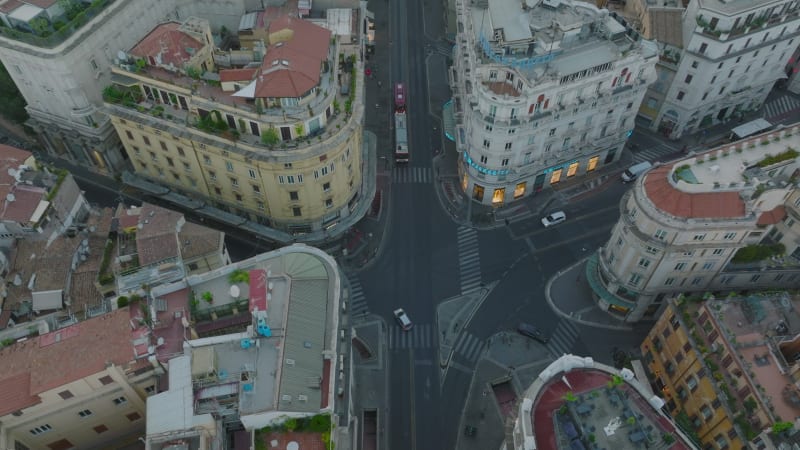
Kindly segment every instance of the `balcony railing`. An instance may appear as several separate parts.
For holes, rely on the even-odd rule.
[[[96,17],[109,5],[116,0],[94,0],[87,8],[80,12],[71,20],[57,30],[45,30],[42,34],[38,35],[32,32],[23,31],[4,26],[0,26],[0,36],[15,40],[21,42],[45,48],[53,48],[60,44],[66,40],[90,21]],[[78,5],[82,2],[74,2]]]

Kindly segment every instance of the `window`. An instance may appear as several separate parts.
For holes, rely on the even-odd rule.
[[[289,194],[290,200],[293,201],[297,201],[299,200],[299,196],[298,191],[290,191]]]
[[[107,431],[108,431],[108,427],[102,424],[94,427],[93,426],[94,431],[98,434],[101,434]]]
[[[484,155],[481,155],[480,160],[480,161],[482,164],[486,164],[488,161],[488,157]]]
[[[487,150],[490,146],[490,141],[486,139],[484,139],[483,142],[483,148],[487,148]]]
[[[512,128],[508,130],[508,134],[510,135],[514,135],[516,131],[516,129]]]
[[[690,391],[692,391],[692,392],[697,389],[698,384],[696,379],[694,376],[690,375],[686,380],[686,384]]]
[[[301,208],[299,207],[294,207],[292,208],[293,212],[293,216],[297,217],[301,216]]]
[[[134,138],[133,134],[128,130],[125,131],[127,137],[129,140],[133,140]]]
[[[658,229],[654,235],[654,238],[661,240],[665,240],[667,235],[667,232],[664,230]]]
[[[157,162],[158,160],[158,159],[155,153],[153,152],[149,152],[152,161]]]
[[[556,128],[551,128],[549,132],[549,136],[554,136],[556,132]]]
[[[291,169],[293,167],[292,163],[284,163],[284,168],[287,169]]]
[[[703,241],[705,237],[705,234],[696,234],[698,235],[694,235],[693,240],[696,241]]]
[[[647,246],[645,250],[647,253],[652,254],[654,255],[658,253],[659,249],[651,246]]]
[[[694,286],[700,285],[702,283],[703,279],[703,277],[694,277],[691,283]]]
[[[295,176],[292,175],[288,175],[286,178],[288,184],[295,184]]]
[[[489,124],[485,125],[485,131],[490,132],[494,131],[493,130],[493,129],[492,125],[487,125]]]
[[[150,385],[144,388],[144,389],[147,394],[152,394],[156,392],[156,386],[154,385]]]
[[[664,283],[664,285],[669,286],[673,285],[675,281],[675,278],[670,277],[672,278],[667,278]]]
[[[628,283],[632,286],[638,286],[638,285],[642,279],[642,275],[634,273],[630,276]]]
[[[221,196],[222,194],[222,192],[220,188],[218,187],[213,187],[214,191],[217,196]]]
[[[328,167],[325,166],[320,169],[322,177],[328,174]]]
[[[509,142],[505,143],[505,150],[511,150],[512,146],[512,142]]]
[[[690,74],[687,74],[684,81],[686,84],[690,84],[693,78],[694,77]]]
[[[639,262],[638,263],[639,266],[645,268],[649,267],[650,263],[650,260],[646,258],[640,258]]]
[[[238,202],[242,202],[243,200],[243,198],[241,194],[236,193],[235,196],[236,201]]]
[[[333,200],[329,198],[325,200],[325,204],[326,208],[330,208],[333,207]]]
[[[28,431],[33,435],[36,436],[52,430],[52,427],[48,424],[45,424],[38,426]]]
[[[509,160],[508,158],[504,158],[503,160],[502,158],[501,165],[504,166],[508,166],[509,162]]]
[[[185,157],[185,152],[182,147],[177,147],[177,151],[180,157]]]
[[[673,315],[670,319],[670,323],[673,329],[674,330],[678,330],[676,329],[680,328],[680,321],[677,316]]]
[[[161,149],[164,151],[168,151],[168,149],[166,143],[162,141],[159,141]]]
[[[685,269],[687,264],[684,262],[681,262],[677,263],[674,269],[676,271],[681,271]]]
[[[127,403],[127,401],[126,397],[122,396],[115,398],[111,401],[116,405],[121,405]]]
[[[722,255],[724,253],[724,249],[720,249],[722,248],[718,249],[714,249],[712,253],[714,255]]]
[[[85,409],[78,412],[79,417],[84,418],[92,415],[93,414],[91,410],[87,409]]]
[[[233,165],[230,161],[225,161],[225,164],[227,171],[231,172],[234,170]]]
[[[265,203],[262,201],[257,201],[257,208],[260,210],[264,210],[265,208]]]
[[[297,182],[299,183],[303,183],[303,176],[302,174],[298,174],[297,177]]]
[[[254,169],[250,168],[249,170],[248,168],[248,172],[251,179],[256,179],[256,171]]]
[[[100,383],[103,385],[107,385],[113,383],[113,381],[114,381],[112,377],[108,375],[99,378]]]
[[[128,420],[132,422],[140,419],[142,417],[137,412],[133,412],[133,413],[128,414],[125,416],[129,419]]]
[[[146,145],[150,146],[151,144],[149,138],[146,136],[142,136],[143,141]]]
[[[167,157],[166,156],[166,160],[169,166],[171,167],[175,167],[173,158]]]
[[[251,186],[254,193],[258,194],[262,191],[260,191],[260,186],[254,184],[252,185]]]
[[[733,232],[728,232],[730,233],[727,233],[722,237],[726,240],[731,240],[735,239],[737,233]]]
[[[683,354],[679,352],[679,353],[675,355],[675,362],[676,364],[680,364],[683,360],[684,359],[684,355]]]
[[[323,184],[323,191],[326,192],[330,191],[331,188],[330,183],[331,182],[327,182]]]
[[[204,163],[208,165],[212,164],[212,162],[210,157],[206,155],[203,156]]]
[[[750,279],[751,282],[756,282],[760,279],[761,275],[753,275]]]
[[[75,396],[68,390],[66,390],[58,393],[58,394],[62,399],[66,400],[71,398]]]
[[[692,68],[697,69],[699,65],[698,61],[693,61],[691,65]]]
[[[708,98],[709,92],[707,92],[703,94],[702,99],[702,100],[706,100],[707,96]]]

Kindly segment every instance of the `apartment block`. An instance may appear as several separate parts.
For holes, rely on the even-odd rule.
[[[644,39],[618,16],[584,2],[560,0],[522,3],[509,0],[478,1],[456,1],[458,32],[453,55],[453,66],[449,74],[453,93],[454,130],[446,130],[454,137],[459,155],[459,171],[462,189],[473,201],[498,206],[523,198],[566,180],[584,175],[617,160],[634,125],[634,119],[648,84],[654,81],[658,49],[655,43]]]
[[[137,1],[95,0],[38,0],[34,1],[7,1],[0,9],[0,20],[5,25],[0,32],[0,59],[25,99],[30,120],[28,124],[35,130],[41,143],[50,154],[80,164],[107,175],[117,175],[129,169],[128,158],[103,108],[103,100],[98,86],[108,85],[113,77],[110,68],[117,62],[119,50],[128,50],[145,34],[161,22],[197,15],[212,20],[215,28],[235,30],[244,11],[263,7],[263,2],[256,0],[234,0],[223,2],[208,0],[141,0]]]
[[[360,45],[340,42],[329,30],[306,20],[285,16],[261,15],[266,22],[268,46],[260,50],[215,51],[207,21],[195,18],[160,24],[128,50],[120,64],[112,68],[112,84],[105,88],[106,109],[129,155],[136,177],[146,183],[129,182],[142,189],[153,186],[154,193],[176,192],[223,211],[277,230],[297,235],[331,229],[353,212],[357,204],[367,196],[362,187],[363,150],[361,93]],[[350,95],[343,95],[343,86],[349,87]]]
[[[680,16],[675,10],[684,6],[666,0],[652,4],[647,1],[642,17],[648,33],[659,42],[658,80],[650,86],[641,106],[639,117],[641,123],[666,137],[673,139],[740,117],[761,107],[776,80],[786,78],[785,69],[800,41],[800,5],[794,0],[731,2],[715,0],[691,0]]]
[[[787,294],[753,294],[742,297],[732,295],[725,299],[711,299],[704,302],[682,296],[670,302],[641,345],[645,366],[654,389],[660,391],[667,400],[666,408],[679,424],[705,448],[763,448],[773,440],[764,431],[778,422],[793,422],[800,410],[800,389],[797,384],[796,337],[800,319],[797,309],[797,300]]]
[[[0,444],[3,448],[30,449],[115,448],[114,446],[137,441],[135,436],[144,434],[147,396],[154,391],[159,370],[144,357],[136,357],[133,338],[143,332],[142,325],[134,320],[133,314],[138,311],[138,307],[125,307],[51,332],[40,324],[41,333],[16,342],[4,340],[0,356],[3,363],[0,369]]]
[[[341,280],[337,265],[330,256],[315,248],[298,244],[253,257],[207,273],[190,276],[184,282],[160,286],[151,290],[151,301],[165,303],[170,310],[184,309],[189,314],[183,327],[179,321],[157,333],[162,344],[155,351],[168,369],[169,389],[147,399],[147,447],[153,449],[170,449],[183,444],[192,449],[249,447],[252,441],[260,436],[256,431],[266,426],[279,424],[288,418],[310,417],[322,413],[348,414],[345,408],[336,408],[337,402],[349,402],[344,396],[345,374],[345,357],[338,352]],[[213,315],[218,328],[210,334],[203,324],[208,315]],[[235,322],[230,314],[245,316],[245,321]],[[157,317],[171,320],[172,313],[164,312]],[[196,333],[186,334],[189,323]],[[227,328],[219,328],[219,323],[227,323]]]
[[[512,432],[508,433],[501,449],[529,450],[534,449],[553,450],[565,448],[576,449],[603,448],[662,448],[675,450],[700,448],[661,410],[665,403],[659,391],[655,396],[646,380],[638,380],[632,371],[626,368],[619,370],[587,358],[571,355],[563,355],[544,369],[526,390],[518,408]]]
[[[620,202],[621,217],[612,230],[610,239],[587,262],[586,274],[599,306],[628,323],[658,317],[666,299],[674,293],[696,294],[767,289],[794,289],[800,286],[800,248],[798,239],[800,216],[800,193],[796,186],[800,127],[792,126],[712,149],[681,160],[659,165],[639,177]]]

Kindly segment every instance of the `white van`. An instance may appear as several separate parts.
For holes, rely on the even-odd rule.
[[[621,176],[623,182],[626,183],[633,181],[640,175],[652,167],[652,164],[649,162],[642,162],[632,166],[624,171]]]

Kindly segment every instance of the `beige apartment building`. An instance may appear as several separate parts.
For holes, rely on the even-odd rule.
[[[147,353],[137,355],[134,339],[147,334],[135,317],[139,306],[123,308],[49,333],[40,325],[41,335],[9,343],[0,352],[0,394],[0,448],[21,450],[32,449],[113,448],[129,439],[133,441],[145,432],[146,396],[155,392],[157,371],[147,358]]]
[[[701,295],[705,293],[795,288],[800,285],[800,193],[796,187],[800,126],[795,125],[709,150],[682,160],[657,166],[641,176],[621,200],[621,217],[612,230],[610,240],[588,259],[586,274],[599,306],[625,321],[634,322],[644,318],[655,318],[665,303],[664,299],[674,293]]]
[[[249,63],[228,69],[215,64],[215,56],[224,52],[214,47],[207,21],[191,17],[182,23],[168,22],[157,26],[129,51],[119,65],[112,67],[112,84],[104,90],[107,110],[129,156],[137,177],[243,218],[295,235],[330,229],[353,212],[362,196],[362,82],[358,46],[340,42],[329,30],[305,20],[285,16],[268,18],[268,44],[265,50],[240,53],[236,56],[249,55]]]

